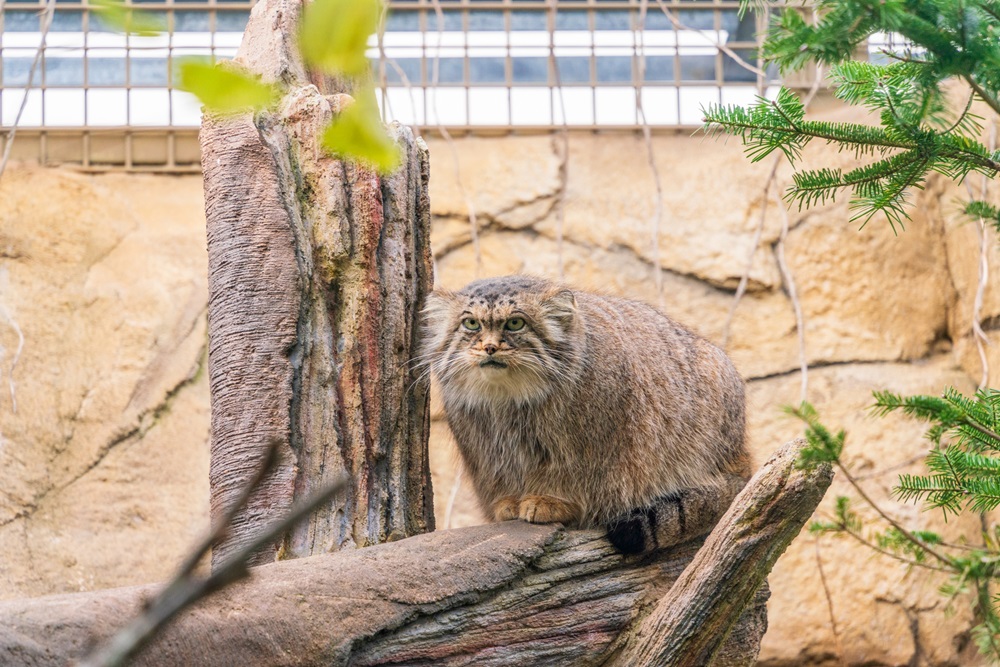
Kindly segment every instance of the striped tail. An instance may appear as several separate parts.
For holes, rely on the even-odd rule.
[[[678,544],[708,533],[728,509],[735,497],[747,482],[746,478],[728,474],[716,485],[686,489],[659,498],[648,506],[635,509],[609,522],[606,526],[609,541],[621,552],[627,554],[646,553]]]

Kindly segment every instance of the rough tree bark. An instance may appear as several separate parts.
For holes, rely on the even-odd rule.
[[[349,98],[342,94],[324,95],[310,80],[292,43],[300,2],[267,0],[254,8],[237,59],[266,80],[283,82],[288,91],[277,111],[222,119],[206,119],[201,130],[209,256],[209,368],[212,396],[211,507],[216,518],[252,476],[271,441],[280,443],[281,462],[213,550],[214,566],[291,505],[293,501],[345,473],[352,480],[344,497],[253,557],[252,565],[399,539],[433,529],[433,511],[427,454],[428,398],[427,382],[417,381],[409,365],[416,343],[416,313],[433,282],[429,243],[428,156],[424,143],[398,124],[390,129],[404,154],[403,166],[386,179],[364,166],[345,163],[322,152],[319,139],[323,128]],[[317,79],[328,92],[343,84]]]
[[[598,531],[565,531],[557,526],[534,526],[517,521],[415,536],[400,542],[262,566],[253,570],[252,578],[223,591],[181,616],[137,656],[136,665],[192,664],[257,666],[300,665],[589,666],[628,667],[696,665],[700,667],[747,667],[754,664],[766,623],[766,589],[759,589],[775,560],[809,517],[833,478],[828,464],[811,471],[795,468],[800,441],[785,445],[748,484],[701,548],[700,538],[648,559],[620,556]],[[0,665],[56,666],[82,654],[89,641],[107,636],[138,610],[155,587],[147,586],[0,603]]]

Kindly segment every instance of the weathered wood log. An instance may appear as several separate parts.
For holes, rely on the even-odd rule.
[[[738,496],[679,579],[657,603],[655,609],[640,625],[616,664],[622,667],[651,667],[655,666],[698,667],[711,663],[719,647],[719,638],[729,635],[742,611],[750,602],[776,561],[812,514],[832,480],[832,469],[828,464],[811,471],[798,470],[796,464],[803,441],[795,441],[779,449]]]
[[[433,529],[433,510],[427,452],[428,386],[410,371],[417,338],[417,313],[433,283],[429,241],[428,158],[426,146],[405,127],[389,128],[403,151],[403,166],[385,179],[365,166],[343,163],[322,151],[320,133],[348,98],[342,95],[325,95],[312,85],[291,43],[301,2],[266,0],[254,7],[237,60],[269,81],[281,81],[289,90],[277,111],[231,118],[206,118],[201,131],[209,256],[209,368],[212,396],[211,507],[217,518],[252,476],[271,441],[281,442],[281,463],[236,518],[225,539],[212,550],[216,565],[300,497],[345,473],[352,481],[343,497],[252,559],[252,565],[399,539]]]
[[[789,443],[756,475],[700,550],[700,538],[646,558],[622,557],[598,531],[566,531],[559,527],[511,522],[421,535],[398,542],[268,565],[252,569],[252,578],[223,591],[182,615],[137,656],[136,665],[192,664],[211,665],[475,665],[479,666],[688,664],[746,667],[754,663],[766,623],[766,591],[754,593],[776,557],[815,507],[832,477],[829,467],[800,472],[793,465],[800,443]],[[0,665],[61,665],[82,654],[93,640],[106,637],[135,612],[156,587],[148,586],[0,603]],[[629,661],[654,633],[656,645],[696,650],[699,662],[661,655],[648,664]],[[661,623],[662,599],[673,601],[683,622]],[[691,600],[691,591],[711,592]]]

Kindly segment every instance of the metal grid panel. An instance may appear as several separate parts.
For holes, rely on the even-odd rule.
[[[425,131],[476,132],[549,131],[557,127],[636,130],[644,120],[655,129],[677,130],[698,125],[701,104],[745,102],[773,82],[742,67],[724,51],[734,52],[752,64],[757,24],[753,17],[738,18],[738,1],[728,0],[395,0],[384,31],[369,47],[385,115]],[[102,169],[112,166],[181,171],[197,169],[197,151],[189,150],[201,116],[195,98],[174,88],[173,68],[178,57],[195,55],[229,59],[234,55],[254,0],[133,0],[130,4],[161,16],[167,31],[156,37],[125,36],[109,31],[86,0],[57,0],[54,18],[19,127],[14,156]],[[24,98],[28,69],[41,40],[40,23],[46,0],[0,0],[0,128],[10,126]]]
[[[380,48],[372,51],[383,86],[383,99],[388,115],[418,126],[472,129],[480,127],[578,127],[602,129],[612,126],[637,128],[642,125],[635,98],[639,94],[647,122],[654,127],[697,126],[700,122],[700,104],[712,102],[744,102],[769,83],[741,66],[714,44],[721,43],[749,62],[754,59],[756,25],[754,17],[738,18],[738,3],[730,0],[696,1],[583,0],[554,3],[543,0],[512,1],[442,0],[439,5],[427,0],[395,3]],[[676,30],[660,5],[690,30]],[[644,3],[646,9],[645,26],[639,26]]]

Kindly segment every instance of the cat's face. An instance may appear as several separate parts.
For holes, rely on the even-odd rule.
[[[565,377],[574,358],[571,338],[575,329],[577,314],[576,303],[571,291],[564,289],[552,290],[546,285],[528,278],[516,276],[476,281],[457,293],[438,291],[430,295],[424,313],[424,338],[422,362],[428,364],[442,384],[448,399],[459,400],[470,406],[494,401],[529,403],[544,397],[554,383]]]

